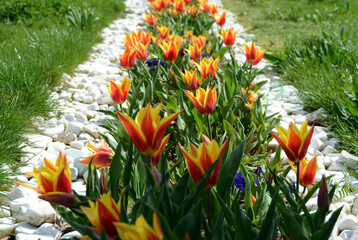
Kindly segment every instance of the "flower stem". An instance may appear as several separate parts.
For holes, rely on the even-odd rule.
[[[296,200],[298,203],[299,192],[300,176],[300,162],[296,162],[297,168],[296,187],[297,193]]]
[[[211,226],[211,189],[209,189],[211,188],[207,189],[207,208],[208,224],[210,228]]]
[[[213,139],[212,138],[213,136],[212,135],[212,131],[210,121],[210,114],[207,114],[207,118],[208,130],[209,138]]]
[[[252,73],[253,64],[250,64],[249,77],[249,85],[251,83],[251,79]]]

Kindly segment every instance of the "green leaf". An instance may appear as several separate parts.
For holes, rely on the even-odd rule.
[[[171,196],[172,201],[176,204],[179,205],[183,202],[184,198],[185,198],[188,187],[189,179],[189,174],[190,173],[186,172],[185,173],[180,179],[174,186],[173,192]]]
[[[175,227],[173,231],[176,236],[180,239],[183,239],[186,234],[190,235],[190,239],[199,239],[199,238],[201,231],[201,224],[202,206],[201,202],[198,202],[191,211],[181,218],[179,222]]]
[[[281,207],[280,208],[280,212],[282,217],[283,223],[281,223],[285,225],[287,232],[289,235],[291,240],[309,240],[310,238],[308,233],[304,225],[304,220],[302,216],[301,216],[297,213],[289,209],[285,209]]]
[[[281,160],[281,152],[282,148],[281,147],[277,147],[279,148],[277,149],[274,157],[270,164],[270,167],[273,167],[277,165]]]
[[[117,148],[116,148],[114,157],[113,157],[109,171],[110,185],[111,195],[113,199],[117,202],[118,202],[119,198],[119,181],[123,168],[120,158],[121,149],[120,145],[117,145]]]
[[[233,186],[233,182],[236,174],[238,172],[243,155],[246,141],[244,140],[238,145],[240,146],[236,147],[230,155],[224,162],[221,168],[219,177],[217,185],[217,190],[222,199],[225,201],[227,197],[228,197],[230,192],[230,188]]]
[[[331,234],[335,224],[338,218],[343,207],[340,208],[333,212],[330,218],[327,223],[322,224],[320,230],[317,231],[313,234],[312,239],[312,240],[316,240],[327,239],[329,238]]]
[[[278,195],[278,191],[277,191],[274,196],[271,203],[265,219],[261,227],[261,229],[258,236],[256,240],[268,240],[272,239],[274,240],[277,232],[277,228],[279,217],[277,217],[275,211],[276,203]]]
[[[212,230],[213,235],[209,238],[213,240],[218,240],[225,239],[225,225],[224,216],[224,212],[225,211],[221,210],[218,217],[215,219],[217,219],[215,224]]]
[[[252,239],[256,239],[257,235],[257,230],[254,229],[256,228],[253,228],[251,221],[243,212],[240,205],[236,202],[235,206],[234,204],[234,208],[236,219],[235,217],[235,222],[238,228],[236,229],[235,233],[238,238],[238,239],[243,240]]]

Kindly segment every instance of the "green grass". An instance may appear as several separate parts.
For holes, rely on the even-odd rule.
[[[356,30],[358,26],[358,1],[352,0],[316,0],[312,1],[304,0],[293,1],[281,0],[262,0],[240,1],[223,0],[224,6],[231,9],[236,15],[240,23],[244,25],[249,33],[255,34],[254,40],[263,48],[268,49],[271,53],[266,56],[267,59],[279,61],[275,70],[281,74],[282,79],[294,85],[299,91],[303,105],[309,110],[314,110],[323,107],[330,113],[326,122],[334,131],[343,144],[343,148],[352,153],[358,154],[358,146],[355,142],[358,135],[358,129],[347,121],[342,120],[334,107],[336,103],[345,109],[349,94],[354,94],[352,81],[358,78],[358,71],[357,67],[358,59],[358,43]]]
[[[120,16],[124,9],[122,2],[117,0],[108,0],[104,1],[98,0],[77,1],[63,0],[33,0],[29,1],[19,0],[9,0],[0,6],[0,157],[0,165],[6,165],[10,166],[10,171],[0,170],[0,188],[9,185],[9,179],[5,178],[19,166],[18,160],[22,154],[22,143],[26,142],[25,134],[33,131],[33,117],[40,116],[45,118],[50,110],[56,107],[56,103],[48,101],[50,95],[57,84],[61,75],[65,72],[69,73],[79,64],[87,59],[93,45],[100,41],[99,31],[110,22]],[[80,24],[76,26],[70,23],[66,16],[72,12],[79,15],[85,12],[88,13],[93,12],[92,17],[88,17],[84,27]],[[97,17],[98,21],[92,21]]]

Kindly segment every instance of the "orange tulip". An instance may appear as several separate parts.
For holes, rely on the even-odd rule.
[[[157,25],[156,27],[159,32],[159,35],[161,39],[164,39],[169,35],[170,27],[163,26],[159,26]]]
[[[167,143],[170,137],[170,134],[168,134],[168,135],[164,137],[162,141],[158,150],[152,154],[151,155],[151,159],[154,165],[158,164],[161,156],[161,154]]]
[[[244,45],[244,50],[240,47],[239,47],[244,54],[246,55],[248,63],[251,65],[256,65],[261,61],[265,54],[266,50],[264,50],[260,52],[259,49],[260,48],[255,47],[255,43],[253,41],[251,47],[245,44]]]
[[[195,93],[196,97],[192,92],[186,90],[186,95],[190,98],[197,110],[200,114],[211,114],[214,110],[217,99],[217,96],[216,89],[212,90],[212,88],[207,88],[206,91],[202,88],[198,88]]]
[[[92,159],[92,164],[96,166],[96,167],[105,168],[109,166],[110,166],[112,159],[114,155],[114,150],[110,149],[108,144],[107,144],[103,139],[101,143],[102,147],[97,147],[90,143],[86,144],[89,151],[93,152],[95,153],[79,161],[83,164],[88,166]],[[128,87],[129,89],[129,84]]]
[[[135,48],[131,47],[127,47],[125,51],[120,57],[120,63],[122,67],[126,69],[130,69],[134,67],[136,56],[136,52]]]
[[[103,228],[107,234],[110,238],[117,236],[117,232],[114,222],[121,222],[121,213],[120,208],[121,210],[120,202],[116,203],[109,193],[104,193],[100,199],[95,202],[89,200],[89,207],[80,206],[81,209],[86,216],[94,227],[95,233],[100,236]]]
[[[192,5],[192,6],[187,9],[187,10],[192,17],[196,17],[197,16],[199,12],[196,6],[194,5]]]
[[[143,61],[147,59],[148,52],[148,48],[150,43],[144,44],[140,42],[138,42],[136,46],[136,58],[140,60],[141,61]]]
[[[227,30],[221,29],[221,34],[217,33],[215,34],[218,34],[226,46],[229,47],[233,45],[235,43],[236,35],[238,31],[237,30],[234,34],[233,29],[232,27],[231,29]]]
[[[224,154],[228,145],[229,141],[227,139],[223,146],[219,147],[219,146],[215,139],[212,141],[209,140],[209,138],[202,134],[202,142],[197,149],[191,142],[190,145],[190,152],[186,151],[181,145],[180,149],[185,158],[185,162],[190,175],[196,183],[203,177],[207,170],[214,162],[218,161],[220,162],[216,165],[204,187],[205,188],[210,188],[216,185],[218,180],[221,166],[222,157]]]
[[[303,159],[300,163],[300,185],[304,187],[307,187],[313,184],[316,173],[318,169],[317,159],[317,155],[310,160],[308,164],[306,159]],[[297,171],[292,162],[289,162],[289,163],[291,167],[295,172],[297,175]]]
[[[253,106],[254,101],[258,100],[256,99],[258,98],[254,95],[260,91],[258,91],[255,93],[254,91],[250,90],[248,92],[248,95],[246,99],[249,103],[250,104],[248,104],[251,109]],[[247,86],[244,90],[243,88],[244,95],[246,95],[248,87],[247,89]]]
[[[121,82],[121,84],[118,84],[110,79],[109,78],[110,86],[108,87],[107,88],[113,101],[118,104],[121,104],[126,101],[130,87],[131,81],[132,83],[132,78],[127,79],[127,75]]]
[[[125,240],[159,240],[163,239],[163,235],[159,220],[159,219],[156,212],[154,212],[153,217],[153,227],[150,226],[142,215],[139,216],[136,220],[135,225],[130,225],[125,223],[119,222],[114,224],[116,227],[120,239]]]
[[[171,40],[173,41],[166,41],[161,44],[159,44],[159,46],[162,50],[166,59],[171,62],[174,62],[176,59],[178,55],[182,42],[183,41],[177,41]]]
[[[142,32],[141,34],[141,29],[140,29],[136,32],[136,31],[131,32],[133,33],[125,33],[124,44],[125,47],[131,46],[135,46],[137,43],[137,42],[141,40]]]
[[[151,3],[152,8],[159,12],[164,9],[169,7],[169,3],[170,4],[168,0],[156,0],[152,2]]]
[[[201,54],[203,47],[201,48],[197,47],[199,46],[195,44],[193,45],[189,44],[189,49],[186,49],[187,53],[188,51],[192,59],[196,60],[201,58]]]
[[[217,14],[212,14],[212,16],[216,22],[219,26],[223,26],[226,22],[226,13],[228,12],[224,12],[221,16]]]
[[[280,126],[276,125],[275,126],[279,134],[279,136],[273,133],[270,134],[274,137],[285,152],[290,161],[296,162],[301,161],[305,156],[307,152],[314,130],[314,124],[307,132],[307,128],[308,124],[306,120],[302,125],[300,131],[295,124],[291,122],[287,131]]]
[[[184,11],[184,9],[185,5],[184,0],[175,0],[174,3],[174,8],[176,12],[180,13]]]
[[[184,0],[184,1],[187,5],[191,3],[191,0]]]
[[[141,34],[140,41],[143,45],[148,45],[146,44],[150,43],[152,35],[151,32],[147,31],[149,32],[143,33]]]
[[[200,61],[200,64],[199,64],[195,62],[193,63],[196,65],[200,72],[203,78],[205,79],[211,75],[212,75],[212,79],[215,77],[217,69],[218,69],[218,64],[219,58],[217,58],[214,60],[211,56],[209,60],[209,58],[205,58]]]
[[[197,70],[194,71],[192,70],[189,71],[185,69],[185,73],[180,72],[181,76],[182,76],[186,86],[188,90],[193,91],[195,91],[197,89],[197,85],[199,82],[199,84],[203,83],[199,81],[196,74]]]
[[[39,189],[21,182],[15,181],[14,182],[20,185],[30,188],[34,190],[43,196],[50,195],[54,193],[59,194],[59,195],[64,194],[72,193],[72,189],[71,172],[69,168],[69,162],[67,162],[66,154],[65,156],[60,152],[58,156],[56,162],[55,166],[52,161],[45,158],[43,162],[44,164],[41,169],[33,168],[33,172],[28,174],[36,178]]]
[[[146,13],[145,12],[145,16],[146,17],[142,18],[145,22],[147,22],[149,26],[154,26],[156,22],[156,20],[155,16],[151,13],[149,15]]]
[[[204,47],[209,36],[205,37],[201,35],[197,36],[192,36],[191,41],[192,39],[192,42],[200,48],[202,49]]]
[[[143,107],[138,113],[135,120],[130,117],[119,112],[117,112],[119,118],[122,122],[128,134],[131,138],[135,146],[140,153],[144,155],[150,155],[156,152],[160,147],[162,143],[165,139],[163,139],[167,127],[183,110],[177,113],[172,114],[162,119],[159,114],[161,108],[161,104],[154,108],[151,107],[150,102],[145,110]]]

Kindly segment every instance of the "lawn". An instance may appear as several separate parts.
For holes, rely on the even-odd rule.
[[[355,100],[357,91],[354,87],[357,83],[357,75],[358,51],[356,47],[358,43],[356,30],[358,25],[358,2],[354,0],[343,0],[337,1],[329,0],[311,1],[303,0],[295,1],[275,0],[237,1],[223,0],[225,9],[230,5],[230,9],[236,15],[239,22],[251,33],[255,35],[254,40],[261,46],[269,50],[272,54],[267,54],[266,58],[273,61],[279,60],[275,70],[280,73],[283,81],[294,85],[300,92],[302,102],[307,109],[312,111],[322,107],[328,111],[329,115],[326,122],[334,131],[343,144],[344,149],[354,154],[358,154],[358,146],[355,140],[358,135],[357,124],[357,105]]]
[[[0,166],[8,166],[10,170],[0,169],[0,186],[4,186],[9,182],[4,179],[19,166],[18,161],[22,153],[22,143],[27,142],[23,135],[33,131],[33,119],[37,116],[47,117],[50,110],[56,107],[56,103],[48,101],[53,89],[58,83],[61,76],[64,72],[69,73],[80,63],[85,61],[88,57],[92,46],[101,40],[98,32],[110,22],[121,16],[125,8],[122,1],[110,0],[105,1],[95,0],[79,1],[61,0],[41,0],[37,1],[9,0],[2,3],[0,7],[0,144]],[[71,15],[73,21],[68,21]]]

